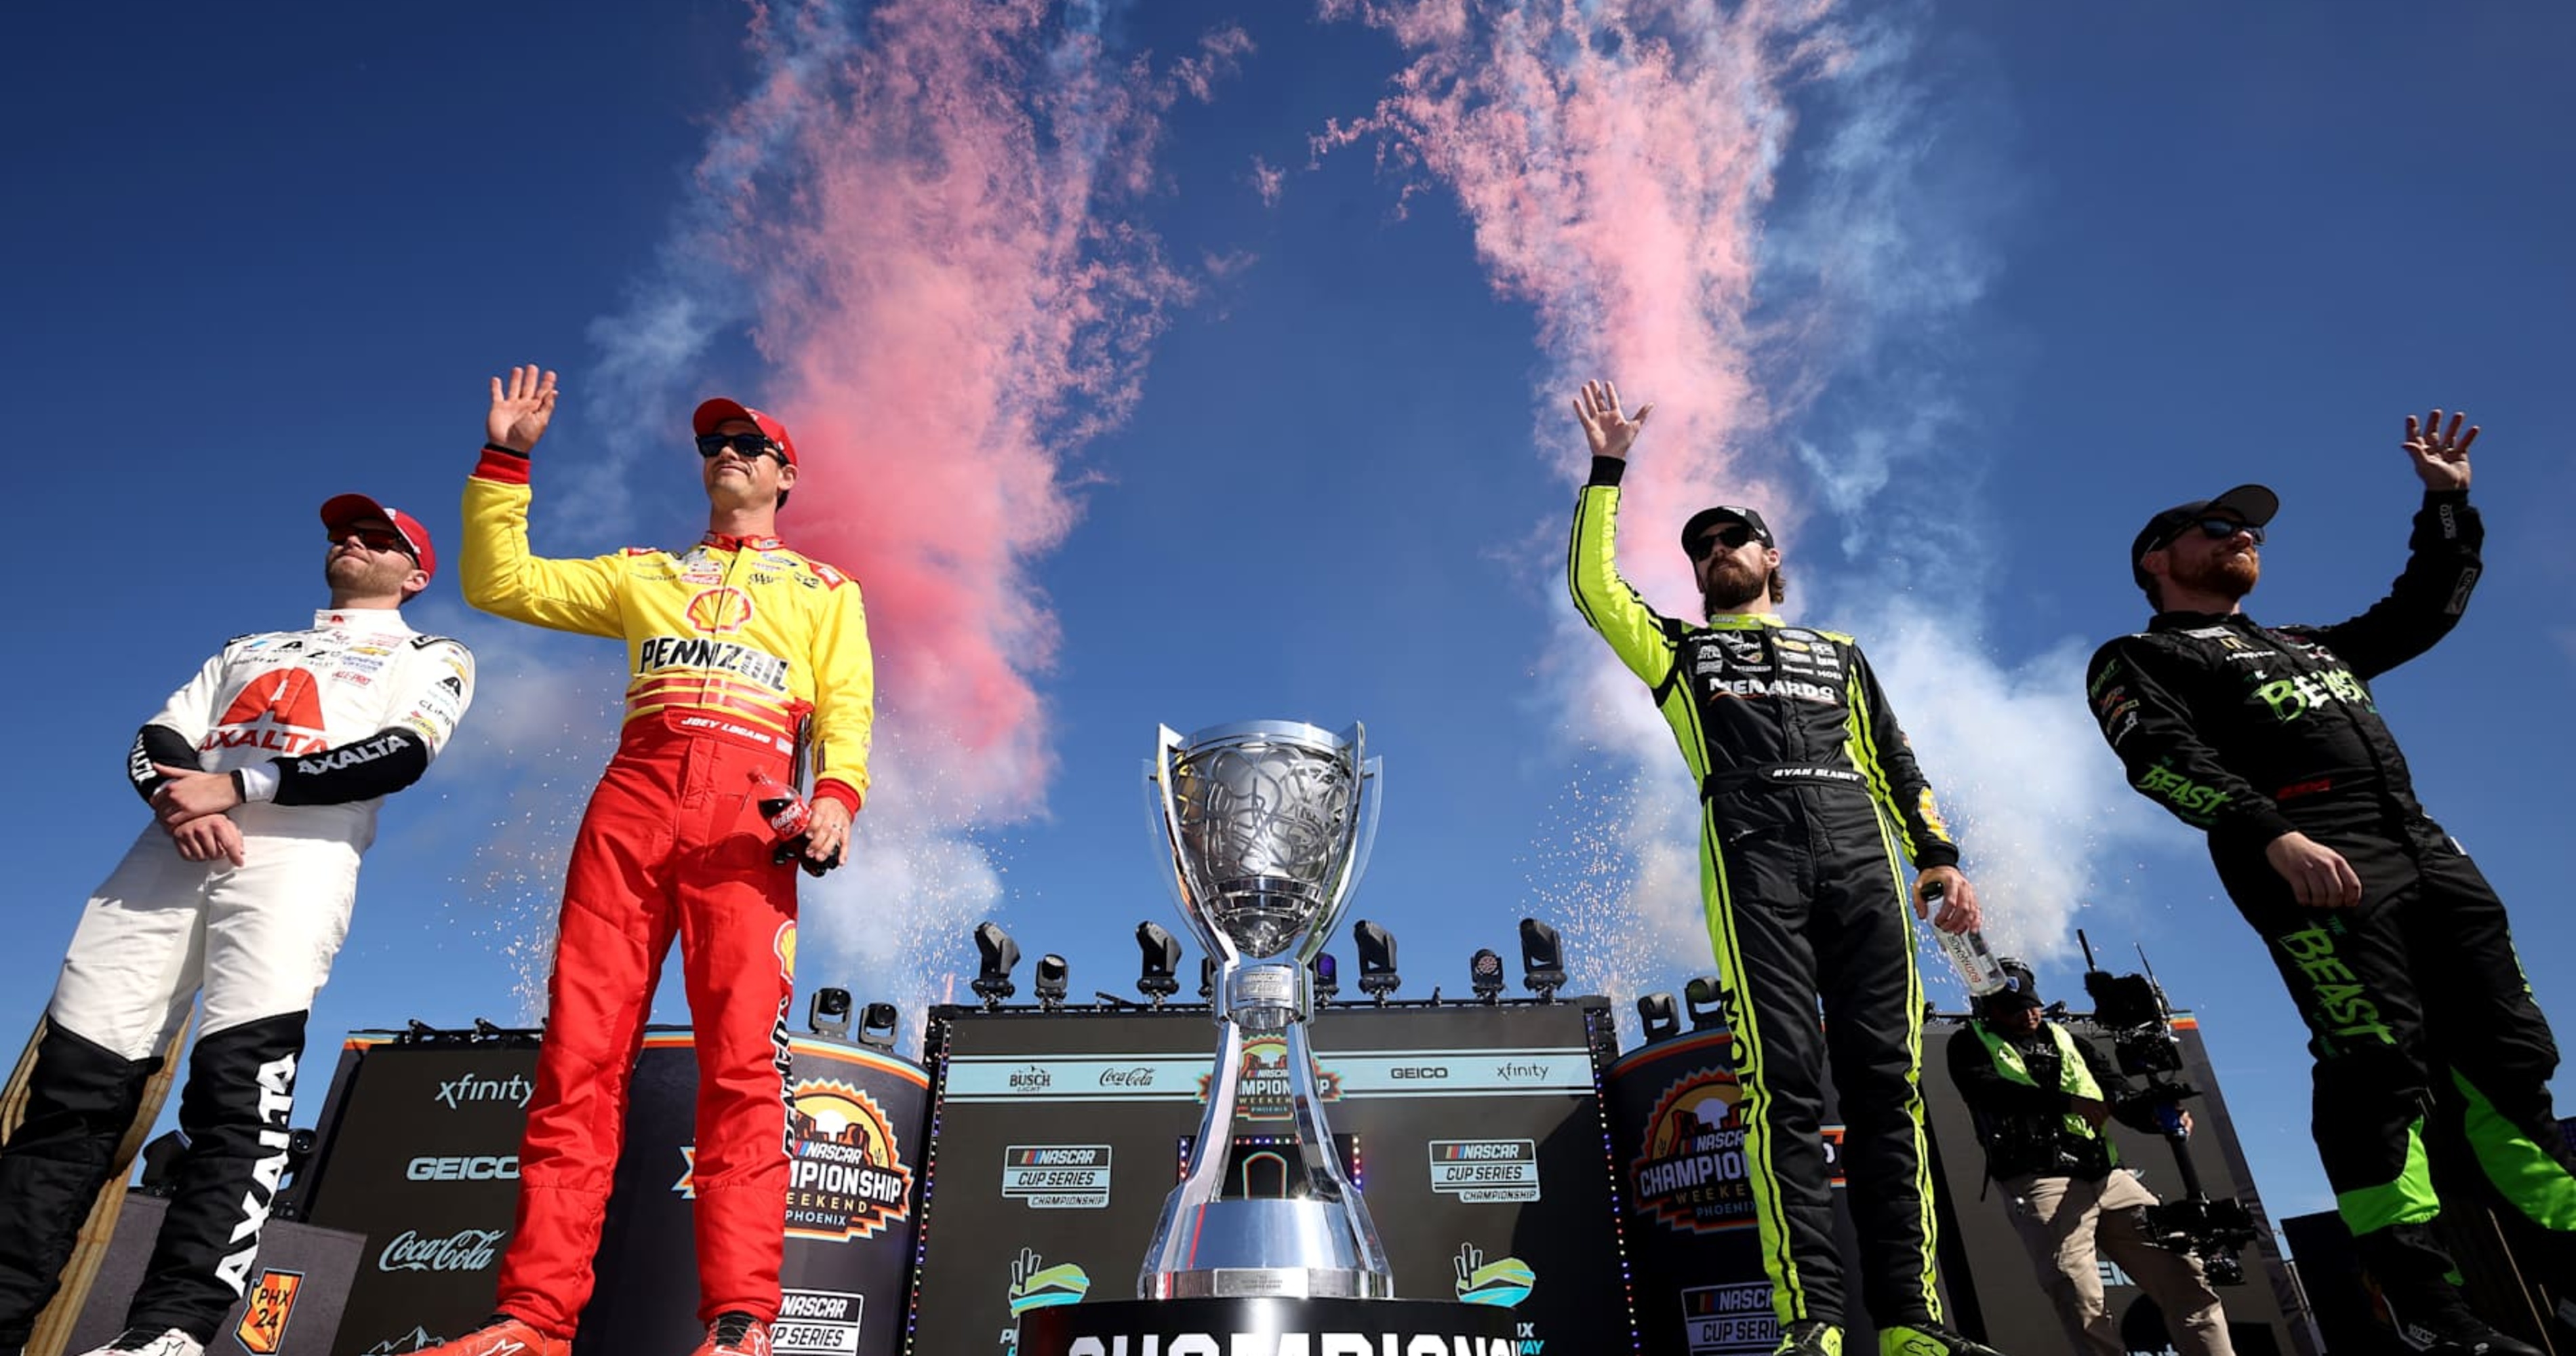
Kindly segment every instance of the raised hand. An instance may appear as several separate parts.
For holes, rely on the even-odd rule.
[[[491,383],[492,404],[487,419],[487,441],[523,453],[530,452],[548,428],[558,395],[556,373],[531,364],[511,368],[505,389],[504,378],[494,377]]]
[[[1573,403],[1593,455],[1624,460],[1653,408],[1651,403],[1641,406],[1632,419],[1623,414],[1614,384],[1606,381],[1586,381]]]
[[[2405,449],[2414,463],[2417,474],[2429,490],[2465,490],[2472,476],[2467,453],[2481,430],[2476,426],[2468,426],[2463,434],[2464,413],[2452,413],[2447,431],[2443,426],[2443,411],[2436,408],[2420,423],[2414,415],[2407,416]]]

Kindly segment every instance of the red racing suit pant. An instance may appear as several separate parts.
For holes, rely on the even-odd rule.
[[[796,911],[795,865],[772,863],[772,836],[750,795],[753,771],[787,780],[790,760],[774,747],[682,733],[668,724],[684,714],[632,719],[589,804],[571,855],[549,995],[550,1009],[522,1149],[516,1226],[502,1263],[496,1308],[554,1336],[571,1337],[594,1286],[593,1268],[624,1132],[631,1081],[659,973],[675,935],[679,939],[699,1071],[692,1178],[702,1321],[731,1310],[773,1322],[778,1308],[789,1163],[786,1147],[787,1018],[792,994]]]

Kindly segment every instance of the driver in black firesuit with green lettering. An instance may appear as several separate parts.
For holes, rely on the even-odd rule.
[[[2459,845],[2426,815],[2366,682],[2427,650],[2458,623],[2480,570],[2481,520],[2467,499],[2474,428],[2435,409],[2425,422],[2408,417],[2404,447],[2425,487],[2406,566],[2387,597],[2357,617],[2329,626],[2262,627],[2239,607],[2260,576],[2260,545],[2279,500],[2253,484],[2157,513],[2132,542],[2133,577],[2159,611],[2146,631],[2106,643],[2091,662],[2087,688],[2096,717],[2136,790],[2206,833],[2221,882],[2268,949],[2312,1035],[2315,1140],[2340,1213],[2409,1347],[2439,1356],[2537,1356],[2465,1307],[2429,1226],[2440,1211],[2425,1148],[2426,1136],[2464,1137],[2507,1210],[2518,1264],[2566,1296],[2576,1280],[2576,1160],[2559,1131],[2548,1088],[2559,1054],[2514,953],[2503,904]]]
[[[1944,1327],[1936,1285],[1934,1212],[1919,1087],[1923,998],[1900,858],[1918,868],[1913,915],[1927,914],[1926,885],[1944,892],[1936,927],[1959,933],[1979,926],[1976,898],[1887,700],[1851,636],[1788,626],[1766,607],[1783,599],[1776,542],[1755,510],[1720,506],[1694,515],[1681,534],[1703,594],[1705,626],[1657,615],[1616,570],[1615,519],[1628,450],[1653,407],[1624,416],[1614,386],[1592,381],[1574,402],[1595,459],[1577,504],[1569,568],[1576,609],[1653,693],[1701,787],[1701,888],[1736,1052],[1756,1222],[1786,1356],[1842,1356],[1847,1287],[1834,1240],[1829,1170],[1822,1147],[1820,1078],[1829,1063],[1846,1125],[1843,1164],[1865,1272],[1864,1294],[1883,1356],[1994,1356],[1990,1349]]]

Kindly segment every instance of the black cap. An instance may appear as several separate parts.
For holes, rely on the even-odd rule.
[[[2134,540],[2131,555],[2134,581],[2142,588],[2151,587],[2152,579],[2140,564],[2145,555],[2168,544],[2186,525],[2216,512],[2233,515],[2251,527],[2265,526],[2279,510],[2278,496],[2266,486],[2245,483],[2227,490],[2214,498],[2179,504],[2153,515]]]
[[[1721,505],[1704,509],[1693,515],[1684,526],[1681,533],[1681,541],[1686,553],[1696,559],[1699,555],[1699,540],[1710,526],[1721,521],[1740,522],[1750,529],[1753,538],[1766,547],[1776,547],[1776,541],[1759,513],[1749,507]]]
[[[2006,987],[1982,996],[1977,1000],[1980,1016],[1993,1020],[2009,1012],[2024,1008],[2038,1008],[2044,1006],[2036,985],[2035,976],[2025,962],[2013,957],[2003,957],[1997,963],[2010,982]]]

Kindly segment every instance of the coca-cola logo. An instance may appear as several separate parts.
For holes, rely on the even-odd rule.
[[[378,1267],[381,1272],[408,1271],[471,1272],[490,1268],[497,1259],[496,1247],[506,1231],[482,1229],[465,1229],[445,1238],[420,1236],[408,1229],[388,1243],[379,1256]]]

